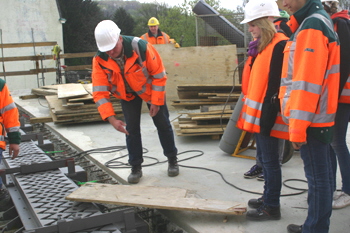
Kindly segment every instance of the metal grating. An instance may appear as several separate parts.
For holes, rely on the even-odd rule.
[[[11,175],[10,180],[15,184],[15,188],[9,187],[10,193],[24,227],[29,232],[38,232],[35,229],[43,228],[48,226],[59,225],[60,221],[69,222],[79,219],[103,215],[99,208],[95,204],[89,203],[74,202],[66,200],[64,197],[79,187],[59,169],[53,170],[28,174],[19,174]],[[14,168],[23,165],[38,164],[52,161],[52,159],[48,156],[33,142],[22,142],[20,145],[20,152],[19,157],[13,160],[5,159],[4,163],[7,168]],[[124,224],[109,224],[101,227],[97,222],[95,227],[82,231],[76,232],[111,233],[119,233],[118,226],[123,228]],[[4,151],[3,156],[8,158],[9,154]]]

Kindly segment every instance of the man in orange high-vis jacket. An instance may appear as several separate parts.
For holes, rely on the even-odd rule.
[[[17,157],[20,149],[19,145],[21,140],[19,116],[18,110],[12,98],[5,81],[2,79],[0,79],[0,128],[1,126],[0,135],[0,163],[2,156],[3,152],[6,148],[5,136],[7,136],[9,143],[9,154],[13,159]],[[0,211],[4,211],[11,206],[10,196],[7,190],[3,184],[1,177],[0,178]]]
[[[293,144],[294,148],[299,150],[304,163],[304,169],[308,184],[308,212],[307,217],[303,225],[290,224],[287,228],[288,232],[319,233],[329,232],[330,218],[332,211],[333,181],[330,154],[330,143],[332,138],[334,122],[338,100],[340,52],[338,37],[334,31],[332,22],[319,0],[283,0],[283,5],[293,13],[289,22],[292,34],[285,48],[279,97],[280,99],[282,117],[289,126],[289,139]]]
[[[148,23],[149,31],[141,36],[140,38],[152,44],[166,44],[171,43],[171,40],[169,35],[159,29],[159,22],[157,18],[153,17],[149,19]]]
[[[116,130],[126,134],[126,142],[129,155],[129,164],[132,166],[131,173],[128,178],[128,183],[138,183],[142,175],[141,165],[143,162],[143,152],[140,129],[140,122],[142,102],[145,101],[150,111],[150,114],[157,129],[164,155],[168,158],[168,176],[177,176],[179,173],[179,168],[177,162],[177,149],[175,145],[173,131],[169,119],[169,114],[165,99],[165,93],[166,75],[162,60],[155,48],[149,43],[137,37],[125,36],[120,35],[120,29],[113,21],[105,20],[99,23],[95,29],[95,38],[99,50],[93,59],[92,84],[93,82],[93,97],[103,120],[108,120]],[[121,100],[122,109],[126,123],[115,118],[115,114],[110,99],[110,94]]]
[[[339,165],[341,175],[342,185],[340,193],[336,191],[333,196],[333,209],[339,209],[350,205],[350,155],[346,140],[348,125],[350,117],[350,42],[350,17],[347,10],[341,10],[338,4],[338,1],[327,1],[321,0],[325,10],[330,16],[333,22],[335,31],[336,31],[339,37],[340,45],[340,84],[339,92],[340,96],[335,120],[334,133],[333,139],[331,145],[332,146],[331,153],[331,159],[333,168],[334,190],[336,190],[337,165]]]

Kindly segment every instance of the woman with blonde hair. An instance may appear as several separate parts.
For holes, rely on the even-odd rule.
[[[273,23],[268,17],[278,17],[279,13],[278,6],[274,0],[265,0],[261,1],[252,1],[248,2],[245,8],[245,19],[240,23],[248,23],[250,32],[255,40],[249,44],[248,59],[246,63],[242,80],[242,90],[244,94],[243,105],[240,117],[237,123],[237,127],[241,129],[255,134],[257,150],[257,158],[261,162],[265,179],[263,196],[257,199],[253,199],[249,200],[248,205],[254,210],[249,210],[246,215],[248,220],[278,220],[281,218],[280,205],[280,195],[282,183],[278,144],[279,139],[288,139],[288,128],[281,118],[279,111],[278,91],[280,84],[283,59],[283,51],[288,38],[282,33],[277,33]]]

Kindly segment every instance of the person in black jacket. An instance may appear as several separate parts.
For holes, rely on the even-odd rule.
[[[349,119],[350,119],[350,42],[350,18],[347,10],[341,10],[338,5],[338,1],[322,1],[321,1],[326,11],[330,16],[333,22],[335,31],[337,32],[340,42],[340,76],[339,95],[339,99],[335,122],[334,133],[333,140],[331,144],[331,159],[333,172],[334,190],[336,190],[336,186],[337,164],[339,165],[342,181],[342,185],[341,192],[334,191],[332,207],[334,209],[343,208],[350,205],[350,154],[346,142],[346,137]],[[339,163],[337,163],[338,159]]]

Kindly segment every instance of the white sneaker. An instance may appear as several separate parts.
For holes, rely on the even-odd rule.
[[[338,209],[343,208],[349,205],[350,205],[350,195],[346,194],[347,193],[342,192],[338,197],[337,199],[333,201],[332,206],[333,209]]]
[[[334,191],[333,196],[333,201],[337,200],[341,195],[343,192]]]

